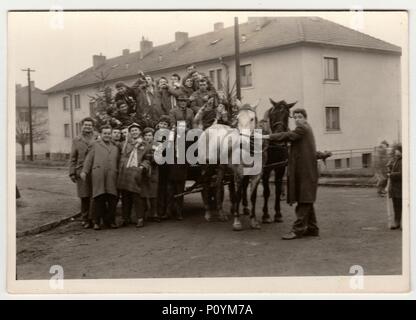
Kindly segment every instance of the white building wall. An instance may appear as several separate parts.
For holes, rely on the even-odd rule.
[[[385,139],[390,142],[397,141],[401,118],[400,56],[381,53],[312,47],[303,47],[303,75],[304,107],[308,111],[309,121],[313,127],[319,150],[330,150],[372,148]],[[340,107],[340,132],[326,132],[325,109],[328,105]],[[324,82],[324,56],[338,58],[339,82],[329,83]]]

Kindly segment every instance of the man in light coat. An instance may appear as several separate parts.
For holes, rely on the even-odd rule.
[[[94,218],[94,230],[100,230],[100,220],[103,219],[104,223],[113,228],[117,228],[115,221],[115,213],[118,200],[117,182],[118,166],[120,153],[120,149],[111,142],[112,134],[112,129],[110,125],[106,125],[101,128],[101,139],[95,142],[92,147],[85,160],[81,175],[81,178],[85,181],[88,173],[92,175],[92,193],[94,200],[95,207]]]

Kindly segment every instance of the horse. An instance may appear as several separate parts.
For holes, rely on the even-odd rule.
[[[282,189],[282,181],[287,164],[288,156],[288,148],[287,143],[277,143],[269,142],[267,153],[267,160],[262,172],[262,181],[264,201],[262,221],[264,223],[270,223],[273,221],[270,216],[268,210],[268,201],[270,194],[270,189],[269,180],[273,170],[275,174],[274,182],[275,186],[275,210],[274,221],[279,223],[283,221],[281,211],[280,200]],[[298,102],[291,103],[287,103],[283,100],[276,102],[269,98],[272,105],[272,107],[266,111],[264,118],[266,125],[266,130],[270,133],[274,133],[285,132],[289,130],[288,125],[288,120],[290,116],[290,109]]]
[[[233,230],[238,231],[243,229],[240,218],[239,207],[245,191],[250,184],[251,188],[251,193],[250,197],[252,206],[250,213],[250,225],[252,229],[260,229],[260,223],[257,221],[255,211],[256,191],[262,176],[261,169],[264,163],[258,164],[260,169],[253,174],[247,176],[246,171],[252,164],[248,165],[245,161],[251,151],[261,153],[262,159],[264,150],[248,150],[240,145],[250,146],[257,123],[256,108],[246,104],[238,109],[237,120],[237,129],[223,124],[215,124],[205,130],[198,139],[198,142],[203,145],[198,148],[199,163],[212,163],[219,159],[226,160],[225,163],[216,164],[216,177],[215,181],[216,189],[216,199],[217,209],[222,220],[227,220],[227,215],[222,211],[223,189],[223,180],[227,172],[232,172],[232,177],[229,183],[231,206],[230,211],[234,218],[233,223]],[[205,203],[206,216],[210,214],[209,209]],[[218,159],[210,159],[211,155]],[[205,198],[204,202],[210,200]]]

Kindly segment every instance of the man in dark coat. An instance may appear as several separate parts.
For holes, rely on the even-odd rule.
[[[193,112],[189,107],[188,109],[188,103],[189,99],[184,95],[182,95],[177,97],[177,106],[170,110],[169,116],[170,118],[170,122],[174,128],[177,126],[177,122],[179,121],[183,121],[186,123],[186,127],[187,129],[191,129],[193,124],[194,117],[194,113]]]
[[[163,77],[159,79],[158,84],[158,89],[156,92],[156,107],[158,111],[159,111],[161,115],[168,115],[171,110],[173,106],[172,101],[173,96],[170,92],[167,79]]]
[[[393,146],[394,158],[388,165],[388,176],[390,180],[389,196],[392,198],[394,213],[394,225],[390,227],[392,230],[402,228],[401,222],[402,218],[402,147],[399,143],[398,145]]]
[[[111,126],[107,125],[101,128],[101,139],[92,144],[92,147],[85,160],[81,175],[82,181],[86,180],[87,174],[91,174],[92,180],[92,194],[95,203],[94,208],[94,230],[100,230],[100,220],[103,219],[104,223],[112,228],[117,228],[115,221],[115,213],[118,200],[117,182],[118,164],[120,152],[119,148],[111,142],[112,134],[112,130]]]
[[[80,174],[83,168],[84,161],[87,154],[91,147],[91,145],[94,141],[93,127],[94,123],[92,119],[88,117],[83,119],[81,122],[82,127],[80,135],[73,140],[70,157],[69,177],[77,186],[77,192],[78,196],[81,200],[81,215],[84,227],[87,228],[92,227],[91,223],[92,217],[91,207],[91,195],[92,191],[91,178],[88,174],[85,182],[80,178]]]
[[[203,106],[212,98],[213,98],[213,104],[215,108],[218,104],[219,99],[216,90],[211,86],[209,81],[205,78],[202,78],[199,82],[199,89],[193,93],[190,97],[191,104],[191,108],[196,116],[197,112],[198,114],[199,109]]]
[[[134,90],[130,88],[122,82],[119,82],[115,85],[117,92],[114,97],[114,101],[119,102],[119,101],[123,101],[128,107],[128,114],[131,114],[136,112],[136,94]]]
[[[319,236],[319,231],[314,208],[314,204],[316,197],[318,182],[317,154],[313,132],[311,127],[307,122],[307,115],[305,109],[294,109],[293,114],[296,124],[295,130],[286,132],[270,134],[270,141],[287,141],[291,142],[288,167],[288,187],[287,202],[290,204],[297,202],[296,213],[297,218],[292,228],[291,232],[283,236],[282,239],[287,240],[295,239],[304,236]]]

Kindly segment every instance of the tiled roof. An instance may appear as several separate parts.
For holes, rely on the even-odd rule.
[[[105,75],[109,74],[107,80],[112,80],[131,77],[137,74],[138,70],[149,72],[167,69],[230,56],[234,55],[234,26],[192,37],[181,47],[175,51],[175,42],[154,47],[152,51],[140,59],[140,52],[135,52],[109,59],[102,65],[95,69],[91,67],[45,91],[47,94],[73,88],[91,85],[99,82],[97,77],[101,72]],[[273,17],[260,30],[256,29],[256,24],[248,22],[240,25],[240,36],[245,35],[246,41],[240,43],[240,53],[243,54],[260,50],[302,43],[313,43],[383,51],[392,53],[401,54],[401,48],[386,42],[327,20],[315,17]]]
[[[31,99],[31,103],[32,107],[48,107],[48,97],[43,90],[39,89],[35,87],[32,87]],[[28,86],[24,86],[26,87],[21,87],[17,88],[16,86],[16,107],[28,107]]]

